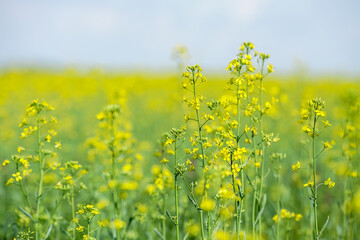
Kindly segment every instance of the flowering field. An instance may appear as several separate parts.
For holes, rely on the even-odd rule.
[[[359,152],[360,140],[360,79],[341,77],[276,76],[269,55],[257,52],[251,43],[244,43],[227,68],[228,75],[209,75],[198,65],[183,67],[182,74],[134,72],[120,73],[96,69],[82,72],[74,69],[59,70],[10,69],[1,71],[0,116],[0,155],[2,160],[0,194],[0,239],[237,239],[358,239],[360,228]]]

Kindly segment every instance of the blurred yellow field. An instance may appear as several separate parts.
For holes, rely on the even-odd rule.
[[[268,55],[256,52],[251,43],[243,43],[239,53],[229,64],[226,75],[208,74],[197,65],[182,68],[182,73],[115,72],[98,69],[82,71],[75,69],[56,70],[26,69],[9,69],[1,71],[0,118],[0,154],[2,161],[0,195],[3,203],[0,207],[0,238],[7,239],[232,239],[358,239],[360,222],[359,158],[360,130],[360,83],[358,78],[338,76],[275,75]]]

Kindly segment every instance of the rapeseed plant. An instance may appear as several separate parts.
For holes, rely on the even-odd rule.
[[[230,76],[225,85],[225,93],[220,90],[224,84],[224,78],[212,75],[206,80],[199,65],[185,67],[182,86],[186,93],[184,101],[188,108],[179,108],[178,92],[181,88],[173,75],[144,73],[128,74],[109,73],[96,70],[80,73],[73,69],[60,72],[9,70],[0,72],[0,81],[5,88],[0,96],[1,147],[3,184],[0,188],[0,196],[4,203],[0,207],[0,238],[7,239],[207,239],[303,239],[313,234],[313,239],[356,239],[359,228],[359,208],[360,197],[358,176],[359,170],[359,86],[357,82],[340,83],[323,78],[323,82],[295,82],[302,76],[288,77],[283,82],[267,76],[274,71],[268,55],[256,52],[254,45],[248,42],[241,45],[239,53],[227,68]],[[327,99],[326,113],[321,100],[315,99],[301,109],[301,126],[298,130],[304,132],[304,140],[297,141],[296,122],[301,99],[319,94]],[[50,100],[56,106],[56,114],[62,117],[58,125],[51,106],[45,102],[35,101],[28,107],[24,118],[16,109],[35,96]],[[182,70],[189,58],[185,47],[177,47],[173,56]],[[156,150],[154,144],[158,135],[166,129],[172,129],[160,138]],[[311,205],[301,197],[303,191],[309,191]],[[172,126],[181,126],[183,112],[187,128],[176,129]],[[17,130],[13,119],[19,119],[21,132]],[[97,112],[106,101],[112,104]],[[303,141],[313,146],[304,148]],[[132,108],[125,107],[128,100]],[[304,161],[308,156],[311,162]]]
[[[17,149],[18,155],[12,155],[11,162],[7,159],[3,163],[4,166],[14,162],[16,171],[7,182],[6,185],[11,185],[15,183],[20,187],[22,194],[25,199],[27,205],[28,211],[20,207],[18,208],[32,221],[36,239],[41,239],[48,236],[51,231],[52,225],[47,225],[47,229],[43,229],[45,225],[40,217],[44,210],[42,208],[42,199],[44,199],[44,178],[46,173],[52,170],[56,170],[61,164],[54,160],[50,163],[50,159],[55,159],[57,154],[54,151],[55,148],[61,148],[61,145],[57,141],[53,147],[48,143],[52,143],[51,139],[58,134],[52,129],[46,130],[51,127],[58,123],[56,118],[47,113],[54,110],[54,108],[44,101],[33,100],[31,104],[26,109],[25,117],[19,126],[23,130],[19,139],[25,139],[32,136],[35,136],[37,150],[26,149],[20,145]],[[30,161],[33,161],[38,167],[37,191],[35,191],[35,209],[33,209],[29,195],[23,183],[25,179],[29,177],[32,171]],[[36,155],[23,155],[26,153],[34,152]],[[56,206],[54,212],[57,208]],[[52,220],[52,218],[47,220]]]
[[[317,124],[318,124],[320,119],[326,116],[326,112],[324,110],[325,106],[325,102],[321,98],[316,98],[309,101],[306,109],[301,110],[301,116],[302,120],[306,122],[306,126],[301,129],[312,139],[312,180],[308,180],[308,182],[304,184],[304,187],[308,187],[311,192],[311,196],[313,211],[313,239],[318,240],[325,229],[329,221],[329,216],[321,229],[319,231],[318,220],[318,187],[324,184],[330,188],[334,187],[335,183],[329,178],[323,183],[318,184],[316,178],[317,180],[317,160],[321,153],[326,149],[330,148],[332,146],[327,142],[323,142],[323,149],[318,153],[316,153],[316,137],[318,137],[320,133],[320,129]],[[323,122],[328,123],[327,120]],[[328,126],[330,124],[323,124],[326,125]]]

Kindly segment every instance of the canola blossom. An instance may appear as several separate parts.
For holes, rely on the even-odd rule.
[[[211,69],[204,69],[198,64],[185,66],[189,56],[186,48],[179,45],[174,49],[173,56],[181,65],[182,73],[171,74],[164,71],[158,74],[145,72],[129,73],[115,73],[95,69],[85,72],[69,69],[55,71],[15,69],[1,70],[0,81],[4,87],[0,96],[1,146],[1,177],[0,196],[4,203],[0,207],[0,239],[7,239],[177,239],[225,240],[300,239],[357,239],[360,225],[359,156],[360,130],[360,81],[341,82],[329,77],[306,81],[299,76],[276,76],[278,69],[273,65],[269,54],[258,52],[253,43],[244,42],[227,66],[222,76],[211,74]]]

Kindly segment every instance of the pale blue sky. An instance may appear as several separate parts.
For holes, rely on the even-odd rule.
[[[320,72],[335,72],[360,73],[360,0],[303,0],[299,1],[285,0],[205,0],[201,1],[191,0],[174,1],[170,0],[145,1],[135,0],[126,1],[66,0],[53,1],[29,0],[0,0],[0,67],[19,64],[46,64],[63,66],[69,64],[84,66],[122,67],[137,68],[144,67],[158,69],[165,67],[169,69],[175,68],[175,63],[170,59],[172,47],[177,44],[183,44],[188,47],[191,57],[190,63],[200,63],[204,69],[222,70],[235,55],[242,41],[252,41],[258,50],[271,54],[271,61],[276,67],[277,72],[290,72],[298,66],[305,66],[311,71]]]

